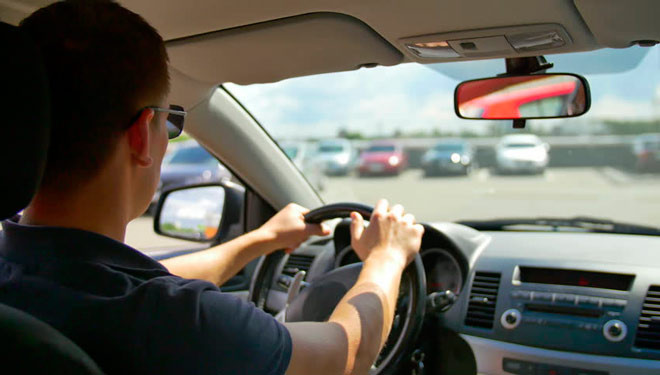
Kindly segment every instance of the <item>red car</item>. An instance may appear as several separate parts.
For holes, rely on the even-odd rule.
[[[383,175],[381,174],[398,175],[407,167],[408,159],[401,146],[391,142],[374,142],[360,155],[359,161],[358,170],[360,176],[369,175]]]

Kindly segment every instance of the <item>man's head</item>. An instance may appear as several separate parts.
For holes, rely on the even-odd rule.
[[[47,164],[41,187],[49,191],[62,192],[70,191],[94,178],[117,150],[121,140],[129,139],[129,148],[137,145],[139,150],[141,140],[126,136],[141,121],[155,126],[164,124],[165,114],[142,109],[148,106],[167,106],[166,99],[169,90],[168,59],[162,38],[147,22],[138,15],[109,0],[70,0],[53,4],[37,11],[23,21],[20,26],[41,49],[50,83],[52,131]],[[158,165],[150,175],[157,180]],[[159,164],[161,156],[156,155],[151,162]]]
[[[70,0],[56,3],[37,11],[22,22],[21,26],[42,50],[51,86],[52,128],[51,142],[43,185],[54,189],[67,189],[69,185],[82,182],[92,177],[107,160],[119,138],[135,120],[140,109],[148,105],[159,105],[163,103],[169,90],[169,80],[167,66],[167,55],[162,39],[155,30],[138,15],[111,1]]]

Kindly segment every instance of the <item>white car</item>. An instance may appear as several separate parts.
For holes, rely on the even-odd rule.
[[[538,136],[531,134],[519,135],[510,135],[503,137],[496,147],[496,163],[498,172],[503,173],[543,173],[549,162],[549,145],[541,140]]]
[[[317,154],[317,158],[322,164],[323,171],[327,175],[346,175],[353,169],[355,162],[355,152],[349,140],[343,139],[327,139],[318,143]]]

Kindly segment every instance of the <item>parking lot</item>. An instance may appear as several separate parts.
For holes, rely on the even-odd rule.
[[[325,191],[320,194],[326,202],[355,201],[372,204],[380,197],[402,204],[421,221],[452,221],[464,219],[477,219],[549,216],[561,217],[585,215],[656,226],[660,226],[660,174],[636,174],[609,167],[585,167],[581,168],[549,168],[543,175],[498,175],[485,168],[475,170],[470,176],[445,176],[425,178],[420,169],[410,169],[395,177],[377,177],[359,178],[353,175],[342,177],[328,177]],[[152,217],[144,216],[130,223],[126,237],[127,243],[148,253],[156,253],[184,245],[184,241],[175,240],[156,235],[152,230]]]

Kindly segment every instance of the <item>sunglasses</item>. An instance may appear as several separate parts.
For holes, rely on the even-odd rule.
[[[163,108],[152,106],[144,107],[151,109],[156,112],[163,112],[168,113],[168,115],[166,123],[168,135],[168,139],[172,139],[178,137],[183,130],[184,124],[184,120],[187,113],[181,106],[177,105],[170,105],[169,108]]]

